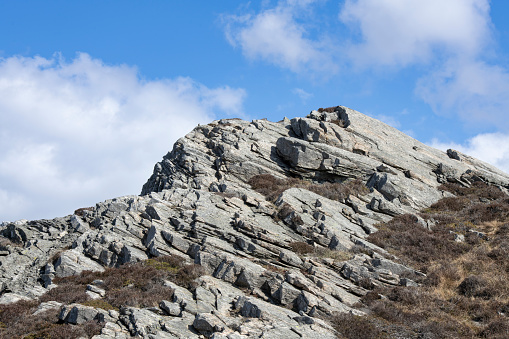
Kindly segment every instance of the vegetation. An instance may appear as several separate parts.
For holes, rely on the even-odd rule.
[[[0,338],[10,339],[13,338],[20,338],[33,339],[37,338],[52,339],[62,339],[84,337],[91,337],[100,333],[102,325],[94,321],[91,321],[81,325],[77,325],[63,324],[58,322],[58,316],[60,312],[58,309],[49,310],[43,313],[38,314],[35,316],[32,315],[39,303],[36,301],[19,301],[13,304],[3,305],[0,309]]]
[[[0,307],[0,338],[65,338],[90,337],[101,332],[102,325],[92,321],[81,325],[62,324],[58,320],[59,310],[51,310],[36,316],[32,315],[39,303],[49,301],[56,301],[66,304],[77,303],[107,310],[117,310],[123,306],[142,307],[157,306],[162,299],[171,300],[174,292],[171,288],[164,286],[164,280],[169,280],[179,285],[187,288],[192,287],[192,281],[205,273],[200,265],[185,265],[185,260],[178,256],[162,256],[133,264],[126,264],[116,268],[108,268],[103,272],[95,272],[85,271],[78,275],[53,279],[57,286],[40,297],[38,301],[21,301]],[[95,284],[106,291],[104,298],[95,300],[91,300],[85,292],[88,284]]]
[[[340,316],[332,319],[336,329],[347,338],[405,337],[440,338],[448,337],[459,338],[506,338],[509,331],[509,197],[498,188],[479,182],[467,188],[454,184],[447,184],[439,187],[456,195],[440,200],[419,216],[436,222],[431,230],[420,225],[416,216],[408,215],[399,216],[386,223],[379,225],[379,231],[370,235],[368,239],[396,256],[406,263],[426,273],[426,277],[420,278],[421,287],[377,287],[364,296],[359,306],[370,314],[361,320],[352,315]],[[363,330],[362,335],[352,334],[351,326],[356,326]]]
[[[321,113],[324,112],[328,113],[332,113],[336,111],[337,110],[337,106],[333,106],[335,107],[321,108],[320,107],[317,111]]]
[[[275,202],[281,193],[291,188],[302,188],[323,196],[329,199],[344,202],[349,195],[353,195],[357,196],[369,193],[369,189],[364,185],[360,179],[351,180],[340,183],[336,182],[329,182],[317,183],[296,178],[279,179],[269,174],[261,174],[252,177],[248,182],[254,190],[265,196],[268,201]]]
[[[85,208],[80,208],[74,211],[74,214],[78,216],[82,217],[84,216],[84,212],[87,211],[93,211],[94,209],[94,207],[83,207]]]
[[[293,242],[288,245],[291,247],[291,248],[296,254],[303,255],[310,253],[313,253],[315,250],[315,248],[311,245],[305,242]]]
[[[350,259],[354,256],[352,253],[344,251],[332,250],[327,248],[321,247],[315,247],[305,242],[293,242],[288,245],[291,247],[292,251],[299,255],[305,256],[306,255],[310,255],[319,257],[324,258],[329,258],[340,261],[345,261]]]

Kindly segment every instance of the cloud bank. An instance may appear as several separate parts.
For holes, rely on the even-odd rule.
[[[0,221],[56,217],[72,213],[76,208],[88,206],[98,201],[126,194],[139,194],[141,187],[151,173],[152,167],[172,146],[173,142],[200,123],[209,123],[217,113],[241,114],[245,91],[228,87],[209,88],[189,78],[183,77],[153,81],[141,79],[136,69],[125,65],[108,65],[81,52],[74,60],[67,61],[57,55],[49,59],[38,57],[12,57],[0,60],[0,173]]]

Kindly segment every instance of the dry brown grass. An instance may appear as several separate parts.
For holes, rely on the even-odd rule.
[[[346,251],[336,250],[332,250],[328,248],[316,248],[314,254],[319,257],[322,258],[330,258],[335,260],[336,261],[346,261],[352,259],[354,256],[354,254],[350,252]]]
[[[289,245],[293,251],[294,252],[300,255],[304,255],[309,253],[313,253],[315,249],[314,248],[313,246],[305,242],[293,242],[289,244]]]
[[[35,316],[32,315],[39,303],[35,301],[20,301],[15,303],[7,305],[2,305],[0,309],[0,338],[4,339],[19,338],[33,339],[38,338],[64,339],[68,338],[91,337],[100,333],[103,325],[93,321],[80,325],[63,324],[58,322],[59,309],[50,310]]]
[[[360,196],[369,193],[369,189],[364,185],[362,181],[358,179],[346,181],[342,183],[336,182],[328,182],[318,183],[295,178],[280,179],[268,174],[260,174],[252,177],[248,182],[253,189],[265,196],[268,201],[276,201],[280,194],[291,188],[302,188],[313,192],[329,199],[343,202],[350,195]]]
[[[93,321],[80,325],[61,324],[58,319],[59,310],[51,310],[35,317],[31,315],[40,302],[51,301],[57,301],[66,304],[77,303],[107,310],[117,310],[123,306],[146,307],[157,306],[162,299],[171,300],[173,293],[172,289],[164,286],[164,280],[169,280],[181,286],[191,287],[193,280],[205,273],[200,265],[185,265],[185,260],[178,256],[162,256],[133,264],[128,264],[115,268],[108,268],[103,272],[95,272],[85,271],[78,275],[62,278],[55,278],[54,282],[59,285],[52,289],[35,301],[21,301],[13,304],[0,306],[0,338],[67,338],[90,337],[100,332],[103,325]],[[107,292],[104,298],[95,300],[90,300],[86,293],[86,286],[99,278],[103,283],[99,286]]]
[[[477,183],[468,188],[448,184],[441,186],[458,196],[443,199],[432,206],[422,216],[426,218],[432,217],[438,224],[431,230],[427,230],[418,224],[416,218],[409,215],[399,216],[387,223],[380,225],[380,231],[369,236],[370,240],[393,253],[404,261],[427,273],[427,277],[421,281],[424,285],[420,288],[403,287],[385,288],[378,288],[363,297],[364,305],[368,307],[374,316],[388,321],[393,327],[410,329],[421,336],[470,338],[474,337],[489,338],[506,338],[509,325],[509,296],[509,199],[498,188]],[[465,236],[465,242],[457,242],[452,232]],[[387,296],[381,300],[380,295]]]
[[[116,268],[108,268],[103,272],[92,272],[86,271],[76,276],[55,279],[55,283],[59,285],[41,297],[42,301],[54,300],[64,303],[89,303],[88,297],[85,293],[86,285],[97,279],[103,280],[102,288],[106,291],[104,302],[114,308],[119,308],[123,306],[142,307],[157,306],[162,299],[170,300],[173,295],[173,289],[163,286],[164,280],[169,280],[181,286],[189,287],[193,280],[205,273],[200,265],[184,265],[185,260],[178,256],[161,256],[134,264],[126,264]]]
[[[389,338],[388,335],[380,330],[378,324],[368,317],[362,317],[347,313],[332,315],[329,320],[333,327],[338,331],[342,338],[349,339],[382,339]]]
[[[337,110],[337,106],[332,107],[324,108],[319,108],[317,111],[321,113],[321,112],[332,113],[336,111]]]
[[[83,217],[85,211],[92,211],[96,208],[92,207],[83,207],[85,208],[80,208],[74,211],[74,214],[78,216]]]
[[[276,220],[286,220],[290,216],[289,220],[287,221],[290,225],[294,227],[299,225],[303,225],[304,223],[302,219],[288,203],[283,203],[278,209],[276,217]]]

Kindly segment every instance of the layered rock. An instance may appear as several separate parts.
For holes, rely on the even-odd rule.
[[[334,330],[319,317],[338,312],[357,312],[352,307],[366,291],[366,282],[373,285],[412,285],[412,278],[423,274],[395,262],[384,250],[368,242],[365,238],[377,229],[377,224],[399,214],[416,213],[449,193],[437,189],[442,182],[455,182],[465,186],[480,180],[505,190],[509,189],[509,176],[486,163],[452,150],[445,153],[427,146],[391,127],[350,109],[339,106],[326,112],[313,111],[305,118],[286,119],[276,123],[263,120],[248,122],[236,119],[222,120],[198,127],[176,142],[172,150],[155,167],[140,196],[126,196],[99,203],[92,209],[63,218],[2,224],[0,231],[5,240],[0,251],[0,302],[11,302],[17,298],[36,298],[54,286],[53,277],[65,277],[86,270],[99,270],[162,255],[177,254],[205,268],[207,275],[197,279],[198,288],[191,292],[175,285],[174,300],[161,300],[158,313],[147,309],[124,308],[117,314],[80,305],[66,305],[61,316],[62,321],[76,323],[81,319],[98,319],[108,324],[103,331],[103,337],[143,336],[237,338],[257,336],[272,337],[335,337]],[[369,194],[346,196],[342,201],[332,200],[301,187],[286,189],[274,203],[252,189],[247,181],[259,174],[269,174],[278,178],[295,177],[311,183],[361,181],[369,190]],[[318,251],[300,256],[291,250],[296,243],[307,243]],[[276,216],[283,207],[292,212],[281,219]],[[422,227],[430,227],[431,221],[421,219]]]

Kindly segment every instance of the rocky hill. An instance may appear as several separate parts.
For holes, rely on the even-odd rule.
[[[339,106],[311,112],[307,117],[275,122],[264,120],[244,121],[236,119],[220,120],[198,127],[176,142],[172,150],[154,168],[140,195],[115,198],[77,211],[73,215],[52,220],[20,221],[2,224],[0,228],[0,336],[7,338],[31,334],[32,338],[81,336],[99,338],[126,338],[132,336],[148,338],[311,338],[334,338],[345,334],[336,322],[347,321],[341,314],[350,316],[372,314],[364,302],[370,291],[398,287],[419,288],[428,276],[427,266],[406,258],[397,245],[382,241],[381,225],[390,225],[395,216],[419,232],[431,232],[441,226],[440,216],[421,213],[436,207],[438,202],[460,196],[459,190],[483,185],[495,191],[484,200],[503,204],[509,188],[509,176],[487,164],[454,150],[444,152],[431,148],[385,124],[346,107]],[[461,243],[471,232],[488,237],[473,225],[446,231],[444,239],[451,235],[451,244]],[[409,331],[399,329],[400,337],[411,336]],[[380,325],[384,333],[391,333],[389,327]]]

